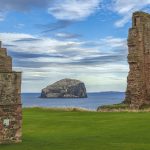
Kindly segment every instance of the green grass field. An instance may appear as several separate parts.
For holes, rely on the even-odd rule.
[[[20,144],[4,145],[0,145],[0,150],[150,150],[150,113],[146,112],[136,113],[121,112],[115,113],[108,113],[86,112],[68,112],[62,111],[46,110],[37,108],[31,109],[24,109],[23,114],[23,142]]]

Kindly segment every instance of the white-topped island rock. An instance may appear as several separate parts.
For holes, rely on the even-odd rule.
[[[56,82],[51,85],[47,86],[46,88],[42,89],[41,96],[39,97],[44,98],[87,98],[87,95],[85,85],[84,83],[78,80],[72,79],[63,79],[61,80]]]

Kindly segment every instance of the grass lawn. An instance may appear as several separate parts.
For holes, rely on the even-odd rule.
[[[69,112],[61,111],[47,110],[36,108],[29,109],[23,109],[23,142],[20,144],[4,145],[0,145],[0,150],[150,150],[150,113],[146,112],[135,113],[131,112],[130,113],[126,112],[107,113],[87,112]]]

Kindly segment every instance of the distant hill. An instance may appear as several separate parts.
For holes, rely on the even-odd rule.
[[[125,92],[115,91],[104,91],[102,92],[91,92],[89,93],[98,94],[125,94]]]
[[[126,92],[114,91],[105,91],[103,92],[98,92],[101,93],[113,93],[111,94],[120,93],[124,93]]]

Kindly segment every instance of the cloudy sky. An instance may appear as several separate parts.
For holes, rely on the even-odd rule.
[[[150,12],[150,0],[0,0],[0,38],[3,42],[3,46],[7,47],[9,55],[13,57],[14,70],[21,71],[23,72],[22,92],[39,92],[44,87],[62,78],[72,78],[82,80],[86,85],[88,92],[111,91],[124,91],[126,88],[126,79],[128,71],[126,38],[127,40],[128,29],[131,25],[131,18],[133,11],[142,10],[146,12]]]

